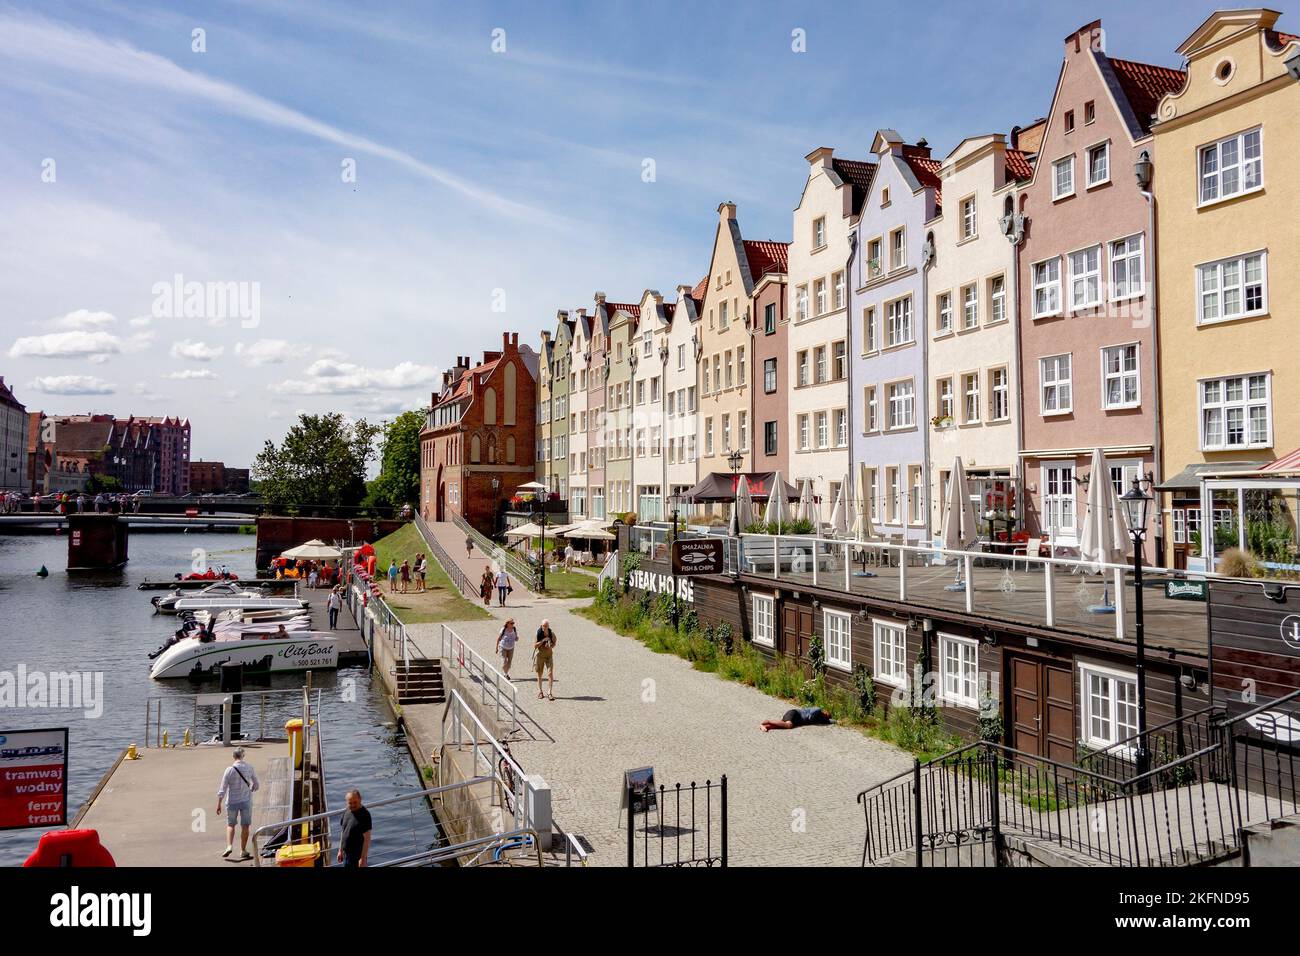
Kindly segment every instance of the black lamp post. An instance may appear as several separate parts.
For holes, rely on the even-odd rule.
[[[735,501],[735,494],[738,482],[738,473],[743,461],[743,457],[738,449],[731,451],[726,460],[733,472],[733,498],[731,516],[729,527],[733,534],[738,534],[745,530],[739,527]]]
[[[673,606],[672,610],[674,631],[679,628],[679,610],[678,605],[679,597],[678,578],[676,569],[677,565],[673,559],[671,543],[669,557],[672,569],[673,589]],[[683,500],[683,496],[680,491],[675,491],[668,497],[671,508],[672,534],[671,541],[675,543],[678,536],[678,525],[679,511]]]
[[[539,590],[545,591],[545,577],[546,563],[545,548],[547,515],[544,500],[539,500],[535,495],[534,502],[534,518],[541,530],[541,544],[539,554]]]
[[[1136,669],[1138,704],[1138,746],[1136,754],[1136,770],[1139,777],[1149,769],[1150,760],[1146,737],[1147,729],[1143,601],[1143,559],[1142,544],[1145,540],[1150,505],[1153,499],[1147,492],[1153,483],[1153,474],[1147,473],[1143,478],[1133,478],[1131,487],[1120,499],[1126,511],[1129,529],[1134,544],[1133,557],[1135,592],[1135,609]]]

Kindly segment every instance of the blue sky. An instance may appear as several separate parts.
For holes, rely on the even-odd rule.
[[[892,126],[910,140],[925,136],[940,156],[966,135],[1006,130],[1047,112],[1066,33],[1101,16],[1112,55],[1178,66],[1174,49],[1214,7],[1214,3],[532,3],[450,4],[216,0],[203,3],[0,3],[0,372],[30,409],[186,415],[194,422],[194,455],[242,466],[299,411],[337,410],[371,420],[424,404],[442,366],[496,345],[507,328],[533,344],[559,308],[588,307],[596,289],[619,301],[697,281],[707,268],[719,201],[735,200],[746,236],[788,240],[810,149],[827,144],[848,158],[865,158],[875,129]],[[177,277],[199,284],[234,284],[257,312],[205,308],[185,318],[156,287]],[[791,51],[795,29],[806,32],[806,52]],[[194,29],[204,30],[205,52],[192,50]],[[654,182],[642,180],[646,159],[654,160]]]

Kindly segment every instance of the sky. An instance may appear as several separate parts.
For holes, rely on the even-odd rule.
[[[1006,131],[1047,113],[1067,33],[1100,16],[1111,55],[1178,67],[1175,49],[1216,6],[1206,2],[870,3],[865,2],[391,3],[236,0],[11,4],[0,0],[0,374],[31,411],[183,416],[191,419],[193,456],[243,467],[302,412],[336,411],[375,422],[427,404],[445,366],[500,346],[505,330],[534,345],[560,309],[590,308],[597,290],[620,302],[694,283],[707,272],[720,202],[734,200],[745,237],[788,241],[811,149],[831,145],[840,157],[866,159],[875,129],[892,128],[943,156],[965,136]]]

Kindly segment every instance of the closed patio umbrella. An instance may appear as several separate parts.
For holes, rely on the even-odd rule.
[[[946,504],[941,538],[943,548],[951,550],[966,550],[975,542],[977,535],[976,516],[967,485],[961,458],[957,457],[954,461]],[[957,579],[947,590],[963,590],[962,571],[965,561],[959,561]]]
[[[813,492],[813,484],[811,479],[804,479],[801,483],[802,487],[796,513],[797,519],[803,521],[816,522],[814,497]]]
[[[872,503],[869,499],[868,470],[864,463],[860,463],[855,495],[856,503],[856,514],[852,529],[854,539],[863,541],[873,539],[876,534],[871,517]]]
[[[1080,541],[1080,554],[1082,559],[1092,563],[1093,573],[1100,573],[1102,564],[1116,564],[1124,561],[1127,551],[1124,545],[1127,534],[1121,506],[1115,493],[1101,448],[1096,448],[1093,453],[1087,493],[1087,511]],[[1102,603],[1088,608],[1091,613],[1113,613],[1116,609],[1110,601],[1108,583],[1104,590]]]
[[[737,483],[735,502],[733,508],[733,514],[737,527],[737,533],[742,532],[755,522],[753,502],[747,477],[741,474]]]
[[[845,485],[841,485],[834,504],[830,521],[832,533],[838,537],[845,537],[848,533],[849,528],[848,519],[848,506],[846,496]]]
[[[777,470],[772,492],[769,496],[764,518],[767,525],[777,525],[777,533],[781,532],[782,526],[790,521],[785,494],[785,485],[781,477],[781,473]]]

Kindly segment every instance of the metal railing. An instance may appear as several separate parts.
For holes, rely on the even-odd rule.
[[[303,689],[288,689],[266,689],[231,692],[218,691],[183,694],[153,695],[146,699],[146,718],[144,726],[144,748],[157,747],[170,746],[181,741],[185,732],[189,730],[191,742],[219,737],[229,743],[232,739],[233,704],[239,702],[241,737],[259,740],[283,738],[284,723],[289,719],[302,716]],[[170,715],[179,706],[189,717],[188,724],[180,714],[170,726],[164,722],[164,707]],[[256,703],[257,737],[249,738],[248,726]],[[321,689],[316,687],[313,711],[320,711]],[[268,738],[267,729],[277,730],[278,734]],[[172,726],[179,733],[179,739],[171,736]]]
[[[478,598],[478,586],[476,582],[471,582],[462,568],[450,557],[434,535],[422,516],[417,514],[414,519],[415,524],[431,553],[454,584],[463,594]]]
[[[1227,747],[1225,762],[1230,770],[1240,823],[1242,828],[1300,814],[1300,785],[1296,736],[1294,730],[1300,689],[1239,714],[1223,717],[1219,724]]]
[[[513,682],[475,651],[447,624],[440,624],[440,653],[444,674],[450,668],[454,670],[458,677],[476,682],[480,688],[480,703],[485,707],[492,706],[497,720],[501,722],[503,711],[508,717],[511,730],[519,725],[517,691]]]
[[[539,579],[540,569],[533,566],[520,556],[493,542],[479,532],[460,515],[451,513],[453,524],[474,541],[476,547],[492,561],[498,562],[511,575],[517,579],[528,589],[535,592],[540,588]]]
[[[610,552],[597,578],[597,592],[602,591],[606,582],[613,582],[617,587],[618,583],[619,559],[619,552],[615,550]]]
[[[472,752],[472,773],[477,777],[489,777],[493,783],[492,806],[501,808],[503,814],[512,817],[516,829],[532,827],[535,822],[527,818],[530,812],[527,781],[523,772],[513,757],[482,722],[457,690],[450,690],[442,717],[442,738],[444,745]],[[440,761],[438,767],[441,775],[444,762]]]
[[[629,786],[623,796],[627,807],[626,862],[627,867],[728,867],[728,820],[727,777],[724,773],[716,784],[708,779],[702,786],[692,781],[686,788],[679,783],[670,789],[661,784],[657,789],[638,791]],[[638,817],[642,826],[638,832]]]
[[[354,565],[348,570],[348,582],[344,593],[349,608],[368,647],[372,647],[376,637],[386,640],[401,660],[404,668],[409,667],[411,656],[411,646],[405,626],[380,594],[371,592],[371,582],[359,573]]]

